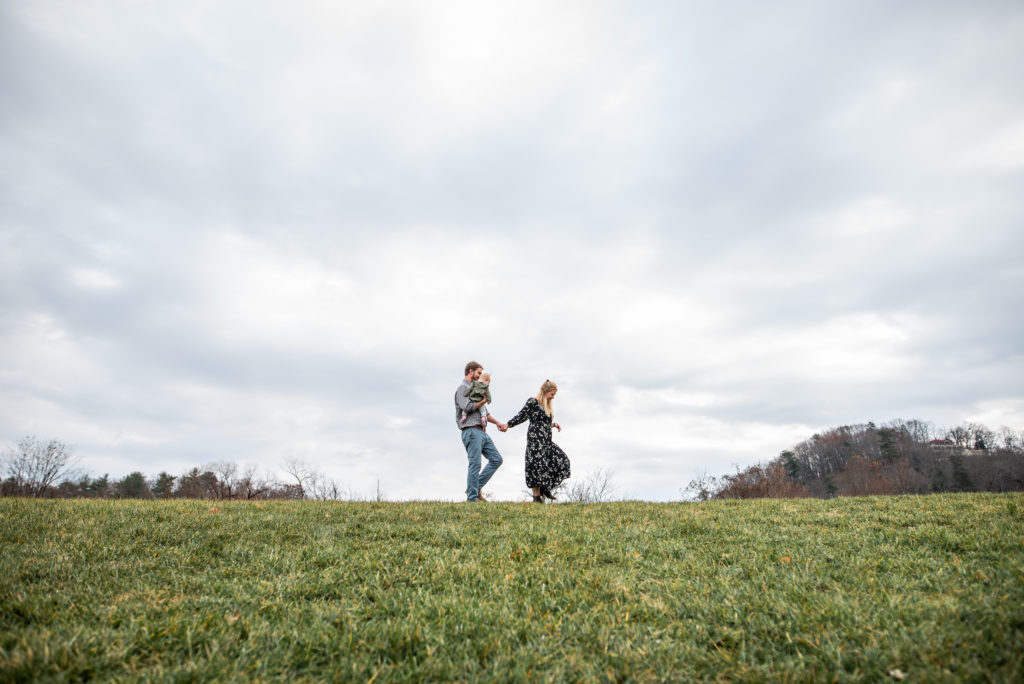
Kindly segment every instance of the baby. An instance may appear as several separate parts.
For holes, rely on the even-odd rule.
[[[489,389],[490,377],[489,373],[482,373],[479,380],[473,381],[463,394],[472,402],[478,402],[486,398],[487,404],[491,403],[491,395]],[[481,417],[481,426],[486,428],[487,418],[488,413],[486,403],[479,409]],[[463,410],[460,423],[465,424],[469,414]]]

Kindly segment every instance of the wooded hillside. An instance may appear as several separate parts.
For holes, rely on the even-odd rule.
[[[817,497],[981,491],[999,492],[1024,490],[1024,434],[1005,427],[996,432],[982,425],[971,423],[936,433],[929,424],[918,420],[895,420],[883,426],[872,423],[838,427],[812,437],[784,451],[766,464],[758,464],[721,477],[705,477],[691,482],[685,492],[697,500],[772,497]]]

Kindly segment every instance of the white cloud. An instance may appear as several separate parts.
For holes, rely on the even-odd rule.
[[[891,199],[883,197],[870,197],[858,201],[855,205],[840,210],[832,215],[815,219],[812,224],[827,232],[833,232],[845,238],[856,238],[879,232],[889,232],[910,225],[914,218],[912,211],[901,207]]]
[[[533,3],[460,3],[450,6],[436,5],[423,15],[416,53],[418,70],[417,86],[432,105],[463,120],[487,119],[541,104],[552,96],[566,80],[592,65],[599,46],[598,21],[603,9],[569,4]]]
[[[1004,398],[995,398],[979,402],[974,406],[972,411],[965,418],[965,422],[975,422],[996,430],[1004,426],[1019,430],[1024,423],[1024,397],[1006,397]],[[1017,380],[1024,380],[1020,373]]]
[[[118,278],[110,273],[99,269],[83,268],[77,268],[72,271],[70,275],[72,281],[75,286],[87,290],[104,291],[117,289],[121,284]]]
[[[965,161],[967,166],[972,169],[993,169],[1005,171],[1019,170],[1024,167],[1024,121],[1021,121],[1000,130],[967,151]]]

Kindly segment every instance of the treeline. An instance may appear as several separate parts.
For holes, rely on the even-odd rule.
[[[21,496],[43,498],[102,498],[248,500],[299,500],[304,499],[331,500],[384,499],[379,484],[374,496],[362,497],[322,474],[317,468],[296,459],[289,459],[280,467],[286,479],[259,474],[255,465],[240,467],[236,463],[224,461],[193,468],[179,475],[162,472],[150,478],[139,470],[116,480],[106,475],[95,477],[76,471],[78,459],[68,444],[55,440],[45,442],[27,436],[19,442],[16,448],[7,450],[2,457],[2,470],[4,478],[0,483],[0,496]]]
[[[721,477],[703,477],[691,482],[683,493],[697,500],[747,498],[778,498],[886,495],[981,491],[993,492],[1024,491],[1024,432],[1003,427],[997,432],[979,424],[971,423],[936,432],[930,424],[917,420],[895,420],[880,427],[872,423],[838,427],[812,437],[783,452],[767,463],[755,465]]]

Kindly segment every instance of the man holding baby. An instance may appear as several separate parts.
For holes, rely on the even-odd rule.
[[[502,458],[491,439],[486,433],[487,422],[495,424],[501,432],[505,432],[509,427],[495,419],[485,408],[489,398],[485,388],[479,385],[484,374],[482,365],[474,361],[466,363],[464,380],[455,393],[456,419],[467,454],[468,463],[467,486],[467,501],[486,501],[482,495],[482,489],[502,463]],[[481,457],[485,458],[488,462],[481,472]],[[475,400],[479,393],[484,394],[480,400]]]

